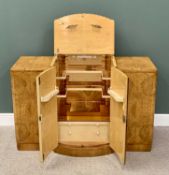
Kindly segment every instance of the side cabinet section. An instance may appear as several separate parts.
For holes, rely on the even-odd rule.
[[[157,77],[157,70],[155,66],[152,62],[148,57],[116,57],[117,61],[117,65],[119,69],[125,73],[128,77],[129,78],[128,101],[128,109],[127,132],[127,150],[130,151],[149,151],[151,150],[153,135],[154,116],[155,110],[156,85]]]
[[[154,114],[155,106],[156,81],[156,74],[152,73],[135,73],[137,74],[130,73],[126,73],[129,78],[130,79],[129,84],[128,105],[128,114],[127,137],[127,150],[134,151],[147,151],[151,150],[153,135]]]
[[[40,73],[38,72],[11,72],[12,90],[13,106],[15,123],[15,127],[17,144],[17,148],[20,150],[37,150],[38,148],[38,130],[37,109],[36,96],[35,77]]]
[[[11,71],[11,82],[12,90],[13,108],[15,125],[15,129],[17,145],[18,150],[38,150],[39,148],[38,124],[37,109],[36,85],[36,77],[45,69],[49,67],[52,61],[52,57],[20,57],[16,63],[12,66]]]

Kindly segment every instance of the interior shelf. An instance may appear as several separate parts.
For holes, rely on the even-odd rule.
[[[80,121],[87,122],[100,122],[104,121],[105,122],[109,122],[109,118],[111,118],[107,115],[108,116],[98,116],[100,115],[96,116],[89,115],[83,116],[82,115],[78,116],[74,115],[76,116],[71,115],[73,116],[66,115],[68,116],[61,116],[59,117],[59,121],[72,121],[76,122]]]
[[[109,95],[115,99],[113,100],[116,100],[118,102],[124,102],[124,89],[109,89],[108,92]]]

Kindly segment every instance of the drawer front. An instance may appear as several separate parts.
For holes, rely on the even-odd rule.
[[[71,144],[105,144],[109,143],[109,122],[59,122],[59,141],[60,143]]]

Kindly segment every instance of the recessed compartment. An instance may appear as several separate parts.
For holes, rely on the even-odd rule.
[[[110,83],[111,59],[111,55],[58,55],[57,65],[59,66],[58,70],[56,77],[56,83],[59,88],[58,103],[58,121],[78,121],[93,122],[98,121],[96,122],[110,121],[110,97],[108,94],[108,88],[110,87]]]
[[[59,96],[62,98],[58,98],[58,117],[59,121],[109,121],[110,111],[110,99],[108,95],[103,95],[103,92],[101,88],[68,88],[65,96]]]

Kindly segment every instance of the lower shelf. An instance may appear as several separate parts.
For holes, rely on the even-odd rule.
[[[88,115],[87,117],[87,114],[83,116],[82,115],[78,116],[80,115],[72,115],[74,116],[70,115],[64,116],[59,116],[59,120],[63,122],[65,121],[66,123],[66,121],[71,122],[76,121],[91,122],[89,121],[94,122],[108,122],[110,118],[109,116],[102,116],[92,115],[94,116]]]
[[[104,145],[109,144],[106,142],[98,142],[100,141],[96,142],[83,142],[85,141],[81,142],[70,141],[68,142],[69,141],[65,142],[62,141],[61,144],[70,146],[79,147],[92,147]]]

